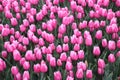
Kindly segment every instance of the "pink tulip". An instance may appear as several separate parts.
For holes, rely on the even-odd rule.
[[[59,4],[59,0],[53,0],[53,4],[58,5]]]
[[[62,80],[62,76],[60,71],[56,71],[55,73],[54,71],[54,80]]]
[[[75,10],[77,6],[77,3],[75,1],[71,1],[70,3],[70,7],[72,11],[76,11]]]
[[[64,36],[64,41],[63,39],[64,43],[68,43],[69,41],[69,40],[68,36]]]
[[[15,38],[18,38],[16,39],[20,38],[21,35],[19,31],[16,31],[15,34]]]
[[[28,2],[25,3],[25,8],[28,10],[30,10],[31,6],[32,5]]]
[[[92,9],[89,13],[90,18],[94,18],[95,14],[94,16],[95,13]]]
[[[50,61],[50,65],[53,67],[57,66],[56,65],[56,58],[55,57],[51,57]]]
[[[77,29],[74,29],[74,33],[77,37],[81,36],[81,32]]]
[[[76,76],[78,79],[82,79],[84,74],[82,69],[78,69],[76,72]]]
[[[110,0],[103,0],[103,4],[106,8],[109,4]]]
[[[32,50],[28,50],[27,52],[26,50],[25,59],[28,60],[32,60],[33,53]]]
[[[19,27],[21,32],[27,31],[26,30],[26,28],[22,23]]]
[[[64,34],[66,31],[66,26],[63,24],[61,24],[58,29],[58,32],[62,34]]]
[[[96,56],[99,56],[101,52],[99,46],[94,46],[93,50],[93,54]]]
[[[15,77],[17,80],[21,80],[22,78],[21,74],[19,73],[18,72],[15,76]]]
[[[105,67],[105,63],[103,59],[98,59],[98,67],[104,69]]]
[[[107,39],[103,38],[105,39],[102,39],[102,47],[107,47]]]
[[[99,40],[102,39],[102,30],[98,30],[95,35],[95,38]]]
[[[59,58],[57,61],[57,64],[58,66],[62,66],[62,62]]]
[[[73,30],[77,28],[77,25],[74,21],[72,24],[72,28]]]
[[[110,63],[114,63],[116,59],[115,58],[114,54],[109,54],[108,59],[108,60]]]
[[[64,51],[62,54],[61,52],[60,59],[62,61],[66,61],[67,59],[67,55]]]
[[[23,74],[23,79],[26,78],[28,80],[30,79],[30,76],[29,71],[24,71]]]
[[[98,68],[98,74],[102,75],[103,73],[104,75],[104,69],[102,68]]]
[[[111,40],[109,40],[108,45],[108,49],[111,50],[115,50],[116,49],[116,45],[115,41]]]
[[[44,73],[48,71],[48,68],[45,62],[43,61],[41,61],[41,70],[40,68],[41,72],[43,72]]]
[[[91,46],[92,44],[92,38],[93,37],[89,36],[85,39],[85,42],[86,46]]]
[[[78,62],[77,65],[77,69],[82,69],[84,72],[87,68],[87,65],[83,62]]]
[[[19,51],[18,50],[14,50],[13,53],[13,57],[15,61],[19,61],[21,59],[21,55]]]
[[[67,44],[63,44],[63,51],[66,51],[64,52],[69,51],[69,45]]]
[[[14,75],[16,75],[19,71],[17,67],[16,66],[12,66],[11,69],[11,73]]]
[[[0,71],[2,71],[6,68],[6,64],[5,61],[3,61],[0,57]]]
[[[39,0],[33,0],[35,1],[29,0],[29,2],[33,5],[37,5],[39,2]]]
[[[34,34],[32,37],[32,42],[36,44],[39,42],[38,36],[37,38]]]
[[[75,44],[73,48],[74,51],[79,51],[80,49],[80,45],[79,44]]]
[[[5,17],[9,19],[13,17],[12,13],[10,11],[6,11],[5,13]]]
[[[10,19],[11,21],[11,25],[13,26],[17,26],[18,24],[18,22],[16,18],[12,18]]]
[[[115,18],[115,13],[111,11],[108,11],[107,18],[109,20],[111,20],[114,16]]]
[[[101,27],[104,27],[106,25],[105,21],[101,21],[100,24]]]
[[[71,62],[67,61],[65,67],[66,70],[68,71],[72,70],[73,66]]]
[[[62,46],[60,45],[59,44],[56,48],[56,52],[61,53],[62,51]]]
[[[33,67],[35,73],[40,73],[40,68],[41,70],[40,64],[35,64]]]
[[[83,50],[79,50],[78,53],[78,58],[81,60],[85,59],[84,58],[84,51]]]
[[[53,12],[51,12],[50,15],[50,19],[55,19],[55,16]]]
[[[10,34],[10,30],[7,28],[2,28],[2,30],[1,35],[5,37],[9,35]]]
[[[41,21],[43,19],[44,15],[43,16],[42,12],[40,12],[36,14],[36,19],[37,21]]]
[[[79,44],[83,44],[83,37],[81,36],[79,36],[77,42]]]
[[[78,58],[78,56],[76,52],[74,51],[70,51],[70,56],[72,60],[77,60]]]
[[[42,53],[40,49],[39,49],[34,53],[36,58],[36,59],[41,60],[42,58]]]
[[[26,70],[28,70],[30,67],[30,63],[27,61],[26,60],[23,64],[23,68]]]
[[[92,71],[93,70],[87,70],[86,72],[86,76],[88,79],[92,79],[93,76]]]
[[[76,36],[77,35],[72,35],[70,38],[72,44],[73,44],[77,43],[78,39]]]
[[[8,53],[6,52],[8,51],[2,51],[1,54],[3,58],[7,58]]]
[[[117,59],[119,56],[120,58],[120,52],[119,50],[116,54]]]
[[[26,61],[24,57],[22,58],[21,58],[19,62],[22,67],[24,65],[22,64]]]
[[[70,76],[67,76],[66,80],[74,80],[74,78]]]
[[[29,43],[29,42],[28,38],[24,37],[22,41],[24,45],[28,45]]]
[[[94,5],[94,4],[93,0],[88,0],[88,5],[89,7],[93,7]]]

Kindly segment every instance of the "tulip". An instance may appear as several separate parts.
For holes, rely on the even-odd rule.
[[[19,51],[18,50],[14,50],[13,53],[13,57],[15,61],[19,61],[21,59],[21,55]]]
[[[99,40],[102,39],[102,31],[100,30],[98,30],[95,35],[95,38]]]
[[[23,64],[23,68],[26,70],[28,70],[30,67],[30,63],[27,61],[26,60]]]
[[[92,79],[93,76],[92,71],[93,70],[87,70],[86,72],[86,76],[88,79]]]
[[[66,61],[67,59],[67,55],[64,51],[62,54],[61,52],[60,59],[62,61]]]
[[[41,67],[40,68],[41,72],[45,73],[46,72],[48,71],[48,68],[45,62],[43,61],[41,61]]]
[[[97,73],[101,75],[104,74],[104,69],[102,68],[98,68],[97,72],[99,72]]]
[[[82,79],[83,77],[83,70],[82,69],[78,69],[76,73],[76,77],[79,79]]]
[[[101,52],[99,46],[94,46],[93,50],[93,54],[96,56],[99,56]]]
[[[116,49],[116,45],[115,41],[111,40],[109,40],[108,43],[108,49],[111,50],[115,50]]]
[[[108,59],[108,60],[110,63],[114,63],[116,59],[115,58],[114,54],[109,54]]]
[[[98,59],[98,67],[104,69],[105,67],[105,63],[103,59]]]
[[[51,57],[50,61],[50,65],[53,67],[57,66],[56,65],[56,58],[55,57]]]
[[[54,71],[54,80],[62,80],[62,76],[60,71],[56,71],[55,73]]]
[[[33,67],[35,73],[39,73],[41,68],[40,64],[35,64]]]
[[[27,80],[31,79],[30,78],[30,76],[29,71],[24,71],[23,74],[23,79],[26,78],[27,78]]]
[[[72,70],[73,66],[71,62],[67,61],[65,67],[66,70],[68,71]]]
[[[84,58],[84,51],[83,50],[79,50],[78,53],[78,58],[81,60],[85,59]]]
[[[19,72],[18,68],[16,66],[12,66],[11,71],[12,74],[15,75]]]

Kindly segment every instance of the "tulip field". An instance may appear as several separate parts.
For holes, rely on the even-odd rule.
[[[0,80],[120,80],[120,0],[0,0]]]

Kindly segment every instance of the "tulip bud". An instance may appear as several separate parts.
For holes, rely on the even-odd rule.
[[[60,59],[62,61],[66,61],[67,59],[67,55],[64,51],[62,54],[61,52]]]
[[[15,75],[18,73],[18,68],[16,66],[12,66],[11,71],[12,74]]]
[[[54,80],[62,80],[62,76],[60,71],[56,71],[55,73],[54,71]]]
[[[98,30],[95,35],[95,38],[99,40],[102,39],[102,31],[100,30]]]
[[[41,70],[40,64],[35,64],[33,67],[35,73],[40,73],[40,68]]]
[[[81,60],[85,59],[84,58],[84,52],[85,51],[82,50],[78,51],[78,58]]]
[[[83,78],[83,74],[84,74],[82,69],[78,69],[76,73],[76,76],[78,79],[82,79]]]
[[[108,59],[108,60],[110,63],[114,63],[116,59],[115,58],[114,54],[109,54]]]
[[[71,62],[67,61],[65,67],[66,70],[68,71],[72,70],[73,66]]]
[[[105,69],[105,63],[103,59],[98,59],[98,67],[103,69],[104,67]]]
[[[93,76],[92,71],[93,70],[87,70],[86,72],[86,76],[88,79],[92,79]]]
[[[26,80],[29,80],[30,79],[30,75],[28,71],[24,71],[23,74],[23,79],[26,78]]]
[[[116,49],[116,45],[115,41],[111,40],[109,40],[108,45],[108,49],[111,50],[115,50]]]
[[[13,53],[13,57],[15,61],[19,61],[21,59],[21,55],[19,51],[18,50],[14,50]]]
[[[70,56],[72,60],[77,60],[78,58],[78,56],[76,52],[74,51],[70,51]]]
[[[26,60],[23,64],[23,68],[26,70],[28,70],[30,67],[30,63],[27,61]]]
[[[107,45],[107,39],[102,39],[102,47],[106,47]]]
[[[96,56],[99,56],[101,52],[99,46],[94,46],[93,50],[93,54]]]
[[[43,61],[41,61],[41,70],[40,68],[41,72],[43,72],[44,73],[48,71],[48,68],[45,62]]]
[[[104,69],[102,68],[98,68],[98,74],[102,75],[103,73],[104,75]]]

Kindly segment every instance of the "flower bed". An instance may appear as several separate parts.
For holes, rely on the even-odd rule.
[[[119,80],[120,70],[120,36],[119,38],[120,32],[120,0],[0,0],[0,80]]]

